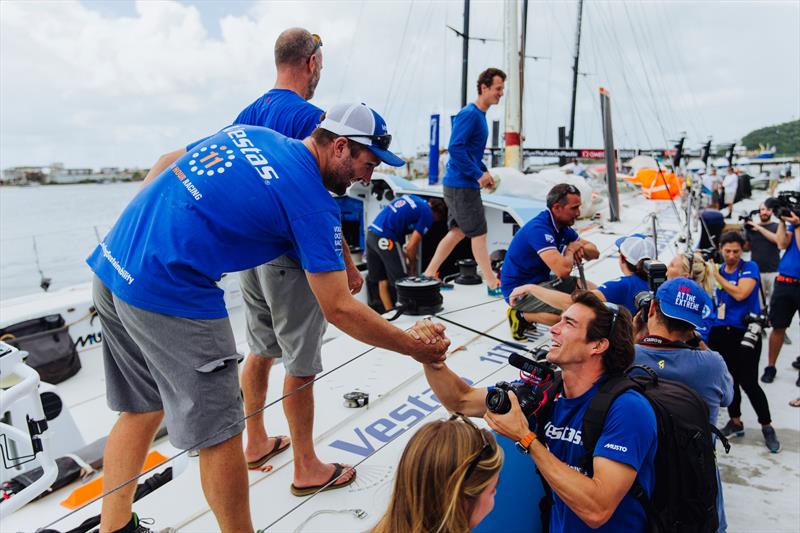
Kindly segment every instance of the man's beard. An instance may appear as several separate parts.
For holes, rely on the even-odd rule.
[[[310,100],[314,97],[315,90],[320,80],[320,75],[319,70],[315,75],[309,82],[307,89],[307,95],[306,100]]]
[[[344,195],[351,182],[354,172],[352,163],[349,159],[347,163],[342,163],[338,168],[334,169],[325,175],[323,175],[323,184],[328,190],[339,196]]]

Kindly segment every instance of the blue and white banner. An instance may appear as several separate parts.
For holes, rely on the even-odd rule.
[[[432,114],[430,121],[429,150],[429,185],[437,184],[439,180],[439,130],[440,114]]]

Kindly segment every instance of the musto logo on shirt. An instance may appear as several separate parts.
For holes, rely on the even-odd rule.
[[[233,143],[245,157],[250,164],[266,182],[272,179],[279,179],[279,176],[263,154],[261,148],[254,146],[253,142],[249,139],[245,130],[238,126],[233,126],[223,131],[231,138]]]

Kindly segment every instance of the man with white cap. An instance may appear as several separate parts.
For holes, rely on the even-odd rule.
[[[633,316],[636,312],[634,298],[639,292],[648,290],[647,274],[643,266],[645,260],[654,258],[656,250],[652,239],[642,234],[634,234],[616,239],[616,245],[619,251],[619,266],[623,276],[605,282],[591,291],[602,300],[627,307]],[[515,288],[511,293],[509,301],[512,306],[528,294],[554,308],[564,310],[572,304],[571,294],[534,284],[527,284]],[[516,320],[510,320],[512,335],[515,339],[520,340],[524,339],[524,330],[530,325],[524,322],[524,316],[520,313],[515,313],[513,308],[510,314]]]
[[[341,226],[338,209],[328,191],[341,192],[356,180],[368,181],[380,160],[396,166],[403,161],[388,150],[391,139],[383,119],[364,104],[345,104],[332,107],[325,122],[302,142],[261,127],[233,125],[202,141],[158,176],[133,199],[105,238],[86,261],[95,273],[94,299],[104,332],[103,354],[109,407],[121,414],[108,439],[103,463],[106,486],[122,485],[141,471],[148,448],[165,415],[170,441],[180,449],[199,449],[201,478],[206,496],[222,531],[251,531],[246,467],[241,442],[244,420],[238,380],[236,347],[221,289],[216,284],[222,274],[254,267],[295,250],[327,320],[360,341],[411,356],[424,363],[440,363],[450,342],[442,334],[420,336],[418,328],[430,329],[430,322],[422,322],[406,334],[350,295],[342,257]],[[136,484],[129,484],[103,499],[101,530],[124,530],[135,522],[130,513]],[[342,465],[336,465],[324,482],[294,488],[298,491],[339,487],[354,481],[355,475]]]

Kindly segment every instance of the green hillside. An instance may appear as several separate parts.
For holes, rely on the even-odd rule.
[[[791,156],[800,154],[800,119],[782,124],[770,126],[752,131],[746,135],[741,140],[741,144],[747,146],[748,150],[757,150],[760,144],[769,147],[776,146],[777,156]]]

